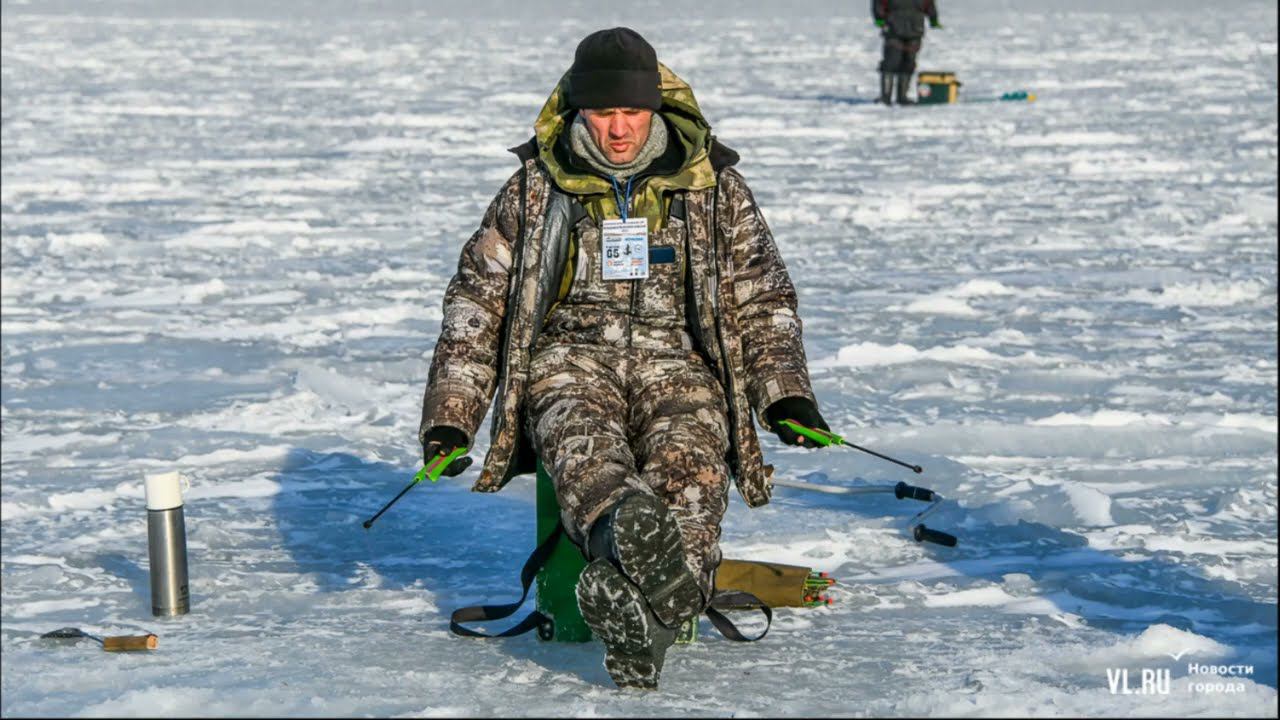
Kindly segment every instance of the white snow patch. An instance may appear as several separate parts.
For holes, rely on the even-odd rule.
[[[46,237],[48,241],[48,252],[61,255],[83,250],[98,250],[109,246],[110,242],[105,235],[95,232],[84,232],[80,233],[62,234],[49,233]]]
[[[280,290],[224,300],[222,303],[228,305],[269,305],[296,304],[306,299],[305,293],[295,290]]]
[[[1083,425],[1097,427],[1118,427],[1135,424],[1162,425],[1172,425],[1172,420],[1166,416],[1158,414],[1152,414],[1110,409],[1095,412],[1087,415],[1065,412],[1048,417],[1032,420],[1029,424],[1039,426],[1052,426]]]
[[[972,279],[945,292],[948,296],[960,298],[988,296],[1005,296],[1018,294],[1018,292],[997,281],[981,279]]]
[[[88,490],[50,495],[47,499],[50,508],[57,510],[83,510],[104,508],[112,504],[119,495],[115,490],[99,489],[88,489]]]
[[[1052,416],[1031,420],[1029,424],[1035,426],[1085,426],[1105,428],[1115,428],[1135,425],[1158,426],[1216,427],[1250,430],[1277,435],[1277,417],[1246,413],[1231,414],[1192,413],[1176,417],[1161,413],[1147,413],[1122,410],[1105,409],[1089,413],[1060,412]]]
[[[1278,430],[1277,416],[1266,416],[1259,414],[1237,413],[1235,414],[1223,414],[1222,418],[1217,423],[1219,427],[1252,429],[1271,434],[1277,434]]]
[[[982,314],[962,300],[949,297],[929,296],[911,302],[904,306],[891,306],[888,310],[898,310],[908,313],[962,317],[976,317]]]
[[[270,497],[279,494],[282,487],[281,483],[264,477],[259,476],[240,481],[194,484],[186,495],[186,500],[205,500],[219,498],[251,498]]]
[[[422,137],[394,137],[388,136],[350,142],[342,146],[343,151],[359,153],[382,153],[393,152],[428,153],[441,145],[437,139]]]
[[[1134,145],[1143,142],[1139,136],[1110,132],[1084,132],[1049,132],[1041,134],[1026,134],[1016,135],[1006,140],[1006,145],[1013,147],[1056,147],[1089,146]]]
[[[230,448],[223,448],[205,454],[185,455],[172,462],[177,465],[190,466],[199,466],[229,463],[255,463],[277,461],[283,460],[294,449],[290,446],[284,445],[267,445],[245,450],[241,450]],[[162,465],[167,462],[160,460],[151,460],[152,464]]]
[[[842,347],[834,358],[819,359],[811,364],[816,367],[868,367],[928,361],[962,365],[1040,364],[1046,361],[1031,352],[1018,356],[1005,356],[996,354],[983,348],[966,345],[940,346],[920,350],[904,343],[886,345],[870,342],[864,342]]]
[[[1159,622],[1148,627],[1135,637],[1118,641],[1112,646],[1088,654],[1078,660],[1081,664],[1101,666],[1116,666],[1139,661],[1171,659],[1175,657],[1183,662],[1194,661],[1211,661],[1229,656],[1231,648],[1209,638]]]
[[[1075,513],[1085,525],[1098,526],[1109,526],[1114,524],[1111,512],[1112,499],[1106,494],[1086,485],[1070,482],[1062,484],[1062,489],[1066,494]]]
[[[985,587],[951,592],[941,595],[931,595],[924,598],[925,605],[929,607],[950,607],[967,606],[990,607],[1006,605],[1018,600],[997,584]]]
[[[99,435],[92,435],[79,432],[72,432],[63,434],[40,434],[12,437],[6,437],[3,441],[5,454],[14,453],[35,453],[71,447],[96,446],[116,444],[120,438],[120,434],[110,433]]]
[[[16,618],[26,618],[66,611],[81,610],[96,607],[102,603],[99,599],[91,597],[72,597],[63,599],[20,602],[14,603],[6,602],[6,613]]]
[[[229,288],[220,278],[214,278],[208,281],[189,285],[185,284],[142,290],[124,295],[103,297],[92,300],[86,304],[95,307],[111,308],[122,307],[168,307],[178,305],[191,305],[200,304],[227,293]]]
[[[1201,281],[1192,283],[1178,283],[1154,290],[1143,289],[1130,291],[1124,298],[1163,307],[1225,307],[1269,297],[1274,298],[1276,288],[1267,286],[1259,281],[1240,281],[1226,282]]]
[[[1151,550],[1176,552],[1186,554],[1194,554],[1220,556],[1257,554],[1268,554],[1275,555],[1277,551],[1277,541],[1203,538],[1183,535],[1164,535],[1145,538],[1143,542],[1145,547]]]

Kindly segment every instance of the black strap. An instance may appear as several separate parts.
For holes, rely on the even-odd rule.
[[[528,558],[521,572],[522,594],[518,601],[508,604],[468,606],[454,611],[451,616],[450,629],[454,634],[465,637],[488,638],[501,638],[521,635],[537,627],[544,638],[548,639],[553,630],[552,619],[537,610],[533,611],[516,625],[500,633],[488,634],[464,627],[461,623],[500,620],[513,615],[525,601],[536,576],[550,556],[563,532],[563,525],[558,522],[555,528],[546,539],[542,541]]]
[[[760,606],[762,602],[750,592],[737,590],[716,590],[709,605],[720,611],[754,609]]]
[[[480,638],[502,638],[519,636],[537,628],[542,639],[551,639],[554,629],[553,620],[536,609],[514,626],[496,634],[488,634],[465,627],[461,623],[482,622],[506,619],[515,613],[525,601],[536,577],[552,553],[563,533],[563,524],[557,523],[556,527],[535,549],[526,562],[521,572],[522,594],[519,600],[508,604],[470,606],[457,609],[451,614],[450,629],[457,636]],[[743,591],[733,591],[715,596],[705,610],[706,615],[716,629],[727,639],[738,642],[753,642],[763,639],[771,628],[772,609],[753,594]],[[716,607],[759,608],[766,618],[766,628],[757,637],[747,637]]]
[[[571,195],[571,199],[569,211],[569,218],[566,227],[572,231],[579,221],[589,216],[587,212],[580,200],[579,196]]]
[[[727,639],[738,642],[753,642],[763,639],[771,628],[772,616],[772,609],[752,594],[744,591],[733,591],[733,606],[740,607],[747,605],[760,609],[764,614],[766,621],[766,628],[756,637],[747,637],[722,613],[715,607],[716,601],[713,596],[712,604],[707,606],[705,613],[715,628]]]
[[[682,192],[675,195],[672,199],[670,204],[668,217],[680,219],[682,221],[687,221],[687,216],[685,194]]]

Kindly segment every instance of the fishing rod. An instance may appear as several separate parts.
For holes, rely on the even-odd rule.
[[[930,503],[927,507],[914,515],[906,523],[909,534],[918,542],[928,542],[952,548],[957,545],[957,538],[950,534],[928,528],[923,522],[924,518],[933,513],[943,501],[941,494],[929,489],[900,482],[893,485],[872,485],[849,487],[834,486],[797,481],[774,479],[772,484],[791,488],[843,495],[878,494],[892,494],[898,499],[909,499]],[[867,453],[911,470],[919,475],[924,469],[918,465],[913,465],[849,442],[840,436],[829,431],[805,426],[790,420],[783,420],[779,423],[822,446],[843,445]]]
[[[912,465],[869,449],[856,445],[829,431],[805,426],[790,420],[781,420],[780,423],[800,435],[814,441],[821,447],[825,447],[835,444],[843,445],[872,455],[909,469],[919,475],[924,471],[920,465]]]
[[[430,479],[434,483],[447,471],[452,475],[459,474],[471,464],[472,459],[464,455],[469,449],[465,447],[459,447],[448,453],[442,452],[429,463],[419,470],[412,481],[374,515],[363,523],[364,529],[369,529],[376,520],[411,489],[426,479]]]

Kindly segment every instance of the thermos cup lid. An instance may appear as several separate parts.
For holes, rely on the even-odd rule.
[[[185,479],[179,472],[167,472],[169,473],[149,474],[145,476],[145,489],[147,510],[164,510],[179,507],[183,505],[182,489]]]

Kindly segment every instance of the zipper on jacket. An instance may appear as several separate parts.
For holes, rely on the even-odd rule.
[[[635,322],[637,286],[643,280],[634,278],[631,282],[629,308],[627,316],[627,349],[630,350],[633,346],[633,330]]]
[[[724,373],[726,384],[726,404],[731,415],[739,415],[739,421],[744,409],[737,406],[732,360],[727,352],[718,304],[724,298],[720,298],[713,304],[715,323],[715,330],[724,368]],[[718,296],[720,291],[720,283],[718,224],[718,197],[721,185],[717,177],[717,184],[712,194],[711,232],[713,267],[717,283],[714,294]],[[731,467],[739,461],[739,450],[734,418],[730,417],[729,445],[732,456]],[[745,408],[747,426],[751,421],[751,408]]]
[[[685,274],[683,280],[685,296],[685,306],[686,324],[697,350],[707,365],[716,375],[717,382],[724,386],[724,368],[723,363],[716,364],[712,359],[713,353],[708,344],[708,339],[702,331],[701,317],[701,307],[698,301],[698,282],[693,269],[692,235],[690,215],[686,209],[683,240],[685,261]]]

